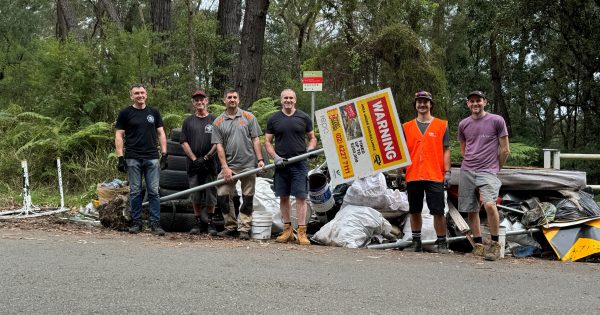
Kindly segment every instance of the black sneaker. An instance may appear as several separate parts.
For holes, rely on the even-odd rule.
[[[142,231],[143,229],[143,225],[142,221],[134,221],[130,227],[129,226],[128,232],[132,234],[136,234]]]
[[[159,223],[152,223],[151,225],[151,229],[153,234],[159,236],[163,236],[165,235],[165,231],[164,230],[160,225]]]
[[[226,229],[216,234],[219,236],[222,237],[235,237],[237,235],[237,231],[233,230],[230,230]]]
[[[217,231],[213,223],[207,225],[207,231],[208,235],[212,236],[216,236],[217,235]]]
[[[250,238],[250,236],[248,232],[246,231],[240,231],[239,236],[240,239],[243,240],[249,240]]]
[[[196,224],[189,232],[189,234],[196,235],[202,234],[201,233],[202,230],[200,225],[198,224]]]
[[[448,242],[446,241],[436,241],[436,247],[435,247],[433,252],[436,253],[445,254],[449,254],[453,252],[448,248]]]
[[[404,251],[411,252],[423,252],[422,242],[419,238],[419,240],[414,240],[413,238],[412,244],[408,247],[404,249]]]

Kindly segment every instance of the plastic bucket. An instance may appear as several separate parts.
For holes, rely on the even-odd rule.
[[[312,209],[319,213],[323,213],[329,210],[334,207],[334,202],[330,188],[327,181],[327,177],[321,173],[314,173],[308,176],[309,184],[309,197],[312,205]]]
[[[271,230],[273,222],[271,216],[260,216],[252,218],[251,237],[254,239],[263,240],[271,238]]]
[[[499,241],[498,241],[500,245],[500,258],[504,258],[505,257],[506,237],[506,227],[500,225],[499,230]],[[486,240],[491,241],[491,236],[489,232],[489,230],[487,226],[483,226],[482,229],[482,236],[484,240]]]

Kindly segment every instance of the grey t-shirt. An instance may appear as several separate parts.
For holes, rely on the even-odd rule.
[[[418,128],[423,136],[425,133],[425,132],[431,123],[430,122],[426,123],[421,122],[418,120],[416,120]],[[445,147],[449,147],[450,145],[449,134],[448,125],[447,125],[444,133],[443,140],[443,146]]]
[[[255,117],[252,113],[238,108],[235,116],[231,117],[225,112],[218,116],[213,123],[214,127],[211,139],[211,143],[222,144],[224,148],[228,166],[236,173],[256,167],[257,163],[256,154],[253,147],[252,138],[258,137],[263,134]]]

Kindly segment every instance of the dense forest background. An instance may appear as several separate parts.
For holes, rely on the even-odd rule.
[[[211,103],[218,104],[225,87],[240,89],[243,107],[259,112],[263,126],[268,113],[276,109],[279,92],[288,87],[301,91],[301,72],[307,70],[324,71],[324,91],[317,94],[317,109],[391,86],[402,122],[415,116],[412,97],[419,88],[433,92],[436,116],[449,119],[454,139],[459,120],[468,115],[464,95],[475,88],[486,92],[489,99],[488,110],[503,116],[509,127],[512,151],[510,165],[541,166],[541,148],[558,148],[565,152],[598,153],[600,125],[596,123],[600,115],[600,1],[586,0],[381,0],[220,0],[0,0],[0,175],[0,206],[20,204],[21,178],[20,159],[29,161],[34,198],[51,204],[57,201],[55,157],[61,158],[69,203],[86,204],[99,182],[117,177],[112,128],[118,111],[129,104],[128,86],[136,81],[149,85],[149,105],[160,108],[168,130],[179,125],[190,109],[190,92],[200,87],[211,94]],[[588,171],[588,183],[600,183],[600,170],[595,162],[563,162],[563,167]],[[298,92],[299,108],[310,113],[310,94]],[[457,162],[460,154],[454,143],[453,158]]]

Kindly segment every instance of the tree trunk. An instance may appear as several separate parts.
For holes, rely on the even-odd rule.
[[[490,66],[491,78],[493,89],[494,108],[497,113],[504,117],[509,135],[512,135],[511,124],[509,113],[502,90],[502,68],[498,57],[497,46],[497,33],[493,30],[490,35],[489,46],[490,44]]]
[[[242,12],[242,0],[220,0],[217,13],[218,21],[218,26],[217,33],[223,43],[222,50],[216,52],[215,59],[215,63],[216,69],[213,78],[213,86],[217,91],[222,92],[227,88],[233,86],[236,65],[235,61],[238,57],[239,53],[240,27]]]
[[[190,95],[198,87],[198,83],[196,71],[195,43],[194,36],[194,32],[193,23],[196,11],[196,7],[192,0],[186,0],[187,8],[188,12],[187,25],[187,33],[188,41],[187,46],[188,54],[189,58],[188,71],[190,78],[189,77]]]
[[[115,24],[119,29],[123,29],[123,26],[120,18],[116,10],[114,5],[111,0],[101,0],[101,2],[105,10],[110,18]]]
[[[160,33],[160,36],[159,36],[161,44],[165,45],[168,38],[167,34],[170,30],[171,18],[171,0],[150,0],[150,12],[152,27],[152,31],[156,33]],[[160,67],[165,64],[168,58],[167,54],[163,52],[158,52],[154,54],[154,61],[156,65]]]
[[[246,9],[244,17],[244,23],[242,31],[239,62],[235,76],[235,86],[240,94],[241,108],[249,108],[257,98],[258,90],[261,77],[264,40],[267,13],[269,5],[269,0],[256,0],[246,2]]]
[[[74,35],[79,38],[79,33],[77,28],[77,24],[75,16],[74,11],[69,0],[57,0],[56,3],[57,12],[56,35],[61,41],[65,41],[70,33],[76,34]]]

